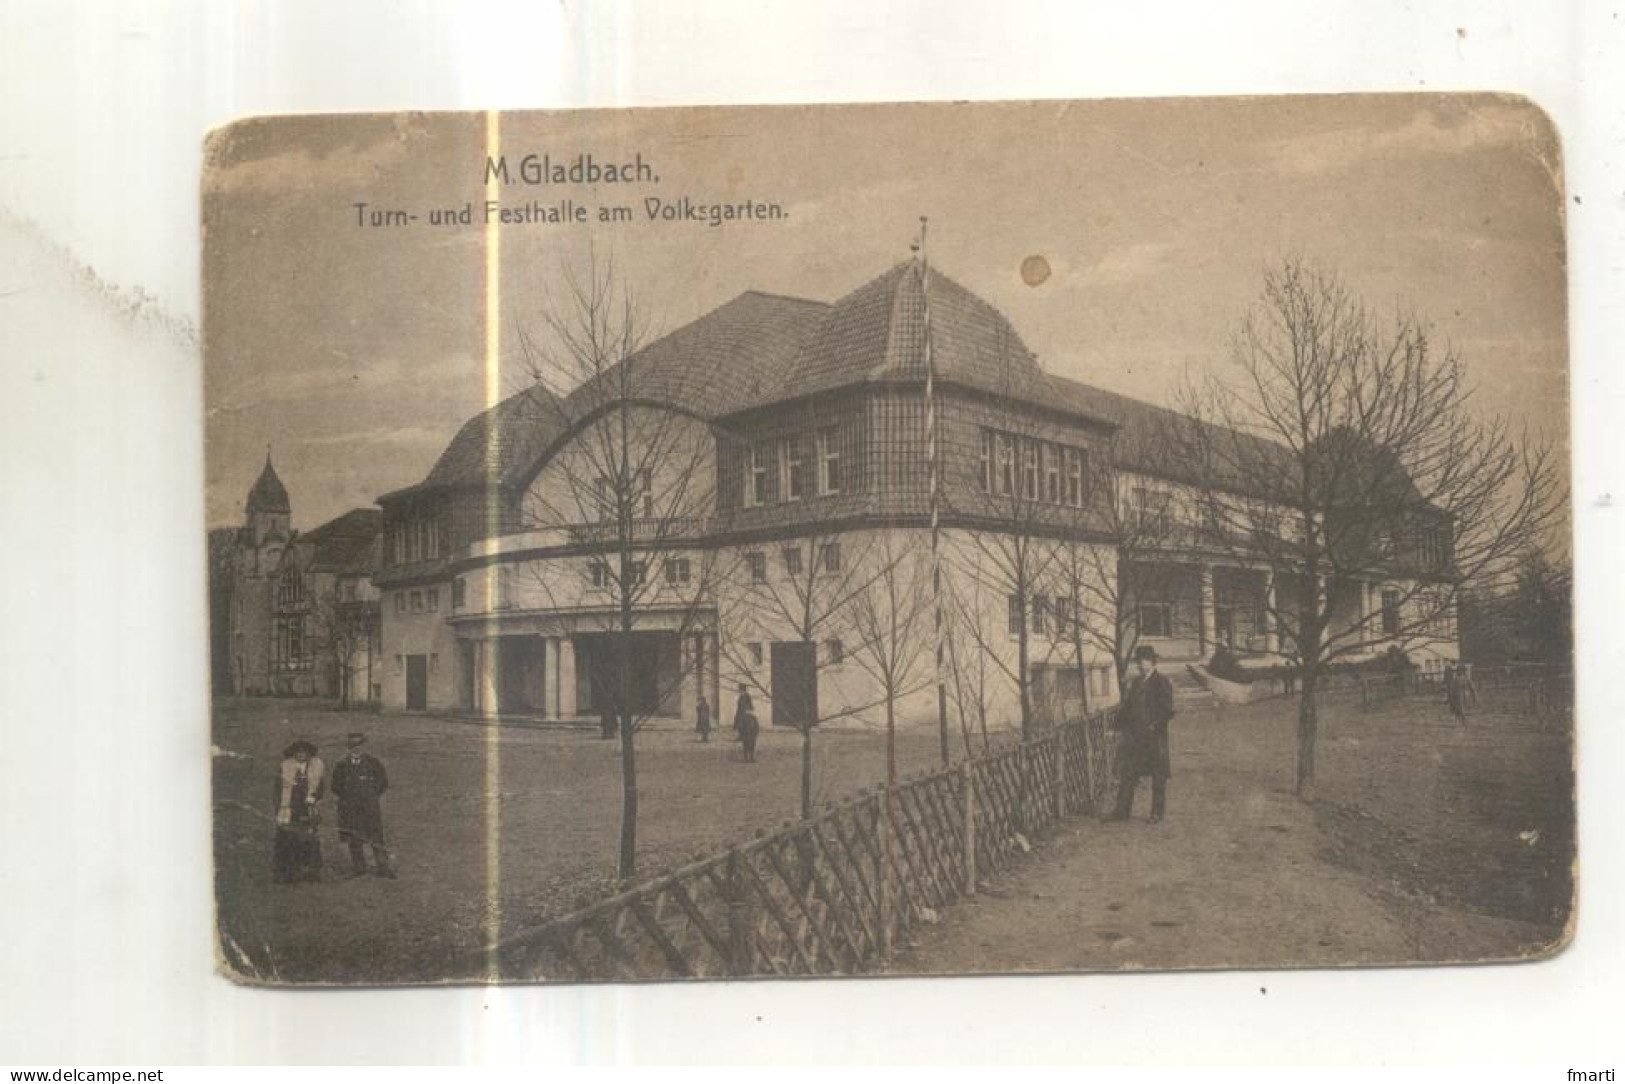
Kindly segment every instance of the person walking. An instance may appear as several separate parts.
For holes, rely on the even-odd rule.
[[[1148,775],[1152,781],[1150,823],[1159,823],[1165,815],[1167,781],[1172,772],[1168,726],[1175,712],[1172,686],[1168,678],[1158,673],[1156,650],[1147,644],[1137,648],[1134,656],[1137,673],[1124,693],[1115,723],[1118,745],[1118,792],[1116,806],[1108,821],[1126,821],[1130,816],[1139,779]]]
[[[273,880],[280,885],[305,880],[319,880],[322,863],[320,841],[317,832],[320,823],[319,804],[325,793],[325,766],[313,743],[300,739],[286,748],[279,768],[276,797],[277,805],[273,858]]]
[[[736,732],[736,740],[744,745],[744,759],[748,762],[754,761],[756,745],[760,730],[760,725],[754,711],[754,703],[746,685],[742,682],[739,687],[733,726]]]
[[[375,757],[361,751],[366,739],[364,733],[352,732],[347,738],[348,754],[335,766],[331,787],[338,800],[338,819],[340,839],[348,844],[353,874],[358,877],[368,873],[364,850],[370,844],[378,876],[393,879],[396,875],[385,841],[380,799],[390,785],[383,764]]]
[[[702,743],[708,743],[711,730],[711,707],[703,694],[698,697],[697,706],[697,729]]]

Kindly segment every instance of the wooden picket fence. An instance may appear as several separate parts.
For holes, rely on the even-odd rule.
[[[1035,834],[1069,814],[1093,812],[1107,800],[1114,774],[1111,726],[1114,708],[940,771],[855,796],[813,817],[652,879],[572,914],[507,938],[481,953],[478,967],[489,980],[562,981],[853,974],[874,968],[921,926],[1004,868]]]

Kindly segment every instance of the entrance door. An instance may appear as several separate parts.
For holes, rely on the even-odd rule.
[[[425,711],[427,707],[427,657],[423,655],[407,655],[406,660],[406,675],[407,679],[406,708],[410,711]]]

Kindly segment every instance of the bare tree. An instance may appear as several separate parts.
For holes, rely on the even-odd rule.
[[[524,585],[497,585],[530,596],[551,608],[570,608],[597,623],[609,646],[609,677],[598,690],[609,699],[619,739],[623,798],[618,866],[622,880],[634,876],[639,805],[635,737],[643,721],[672,695],[694,666],[685,648],[694,633],[715,628],[710,598],[718,552],[701,544],[707,518],[714,512],[716,430],[704,419],[705,378],[649,340],[646,317],[611,262],[593,258],[585,270],[563,269],[564,295],[543,308],[541,335],[520,334],[524,360],[524,406],[555,443],[540,474],[531,482],[518,507],[517,529],[544,533],[543,542],[569,557],[532,563]],[[639,635],[652,629],[675,636],[678,656],[657,667],[654,697],[634,697],[633,674],[656,660],[641,657]],[[497,599],[496,606],[528,604],[521,599]]]
[[[928,556],[918,538],[902,535],[890,528],[879,529],[870,553],[874,572],[864,591],[854,596],[850,609],[849,625],[855,637],[848,654],[879,689],[884,707],[887,742],[887,779],[890,786],[897,778],[896,741],[897,702],[932,684],[931,604],[928,588],[930,573]]]
[[[1408,313],[1380,319],[1331,275],[1292,260],[1266,274],[1262,296],[1232,340],[1230,373],[1215,373],[1185,389],[1181,455],[1193,466],[1202,531],[1210,546],[1272,571],[1279,590],[1264,605],[1279,632],[1281,651],[1302,678],[1297,727],[1296,790],[1305,795],[1314,785],[1319,687],[1329,665],[1391,646],[1407,649],[1454,640],[1455,602],[1463,585],[1501,583],[1511,574],[1518,555],[1541,542],[1566,505],[1552,449],[1513,432],[1506,419],[1476,416],[1463,362],[1453,350],[1436,351],[1423,323]]]
[[[905,554],[896,549],[887,532],[844,532],[815,526],[807,533],[782,543],[749,547],[730,563],[733,574],[716,582],[719,623],[730,631],[719,646],[723,660],[744,684],[766,695],[770,692],[762,659],[752,654],[775,641],[787,639],[813,645],[815,675],[853,661],[868,670],[862,616],[873,607],[872,593],[886,590]],[[827,711],[821,702],[818,718],[797,727],[802,739],[801,815],[808,818],[812,811],[813,731],[822,723],[868,711],[877,704],[861,700]],[[884,686],[889,694],[901,686]]]
[[[315,592],[309,611],[308,620],[315,654],[324,660],[338,684],[341,710],[349,710],[351,680],[359,671],[358,656],[371,657],[371,647],[377,628],[377,604],[362,600],[346,600],[339,598],[336,583],[331,590]]]

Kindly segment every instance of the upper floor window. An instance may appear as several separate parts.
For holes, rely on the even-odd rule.
[[[652,484],[652,471],[648,468],[640,468],[635,475],[637,502],[642,518],[649,519],[654,517],[654,498]]]
[[[783,499],[793,501],[802,499],[805,494],[805,469],[804,450],[799,439],[782,440],[779,445],[780,459],[780,494]]]
[[[839,442],[839,431],[835,428],[824,428],[817,433],[817,451],[819,463],[819,494],[827,496],[840,492],[840,472],[841,452]]]
[[[296,569],[289,569],[281,577],[278,587],[278,603],[285,606],[300,604],[305,598],[305,586],[303,578]]]
[[[766,563],[766,557],[764,553],[758,552],[752,552],[745,555],[746,563],[750,573],[752,584],[762,584],[767,582]]]
[[[466,579],[459,577],[452,581],[451,604],[453,611],[462,610],[466,605]]]
[[[766,446],[759,444],[752,446],[749,452],[745,485],[745,506],[756,507],[766,504],[768,488],[768,450]]]
[[[821,556],[825,572],[838,572],[841,568],[841,548],[839,543],[833,542],[822,545]]]
[[[781,551],[786,573],[791,576],[799,576],[802,571],[802,553],[799,547],[788,547]]]
[[[1023,441],[1022,446],[1022,497],[1028,500],[1038,500],[1039,494],[1038,443],[1033,441]]]
[[[677,586],[689,584],[691,577],[691,563],[689,558],[667,558],[665,562],[665,580],[668,585]]]
[[[1401,599],[1400,592],[1396,589],[1389,588],[1382,591],[1381,596],[1381,619],[1383,635],[1390,637],[1397,636],[1400,630],[1400,611]]]
[[[836,637],[825,641],[826,666],[839,666],[845,661],[844,642]]]
[[[1045,444],[1040,449],[1041,453],[1044,482],[1044,499],[1050,503],[1062,503],[1061,479],[1061,467],[1062,449],[1055,445]]]
[[[995,434],[990,430],[984,428],[981,432],[980,453],[981,485],[983,491],[987,493],[995,492]]]
[[[1081,449],[1066,448],[1065,453],[1065,503],[1071,506],[1081,508],[1084,503],[1084,472],[1085,454]]]
[[[1032,600],[1032,631],[1038,635],[1048,635],[1048,601],[1044,595],[1035,595]]]
[[[995,451],[999,474],[999,494],[1004,495],[1012,495],[1015,491],[1015,452],[1012,438],[1003,434],[995,434]]]
[[[1140,530],[1159,535],[1167,533],[1170,528],[1169,517],[1170,494],[1137,486],[1133,491],[1133,502],[1131,517],[1133,525]]]
[[[1019,594],[1011,594],[1008,598],[1008,606],[1007,623],[1009,636],[1020,636],[1025,626],[1025,615],[1022,599]]]
[[[426,609],[430,612],[438,612],[439,604],[439,593],[438,588],[428,588],[425,594],[426,603]]]
[[[603,588],[609,586],[609,571],[607,563],[601,560],[594,560],[589,563],[589,579],[593,588]]]

